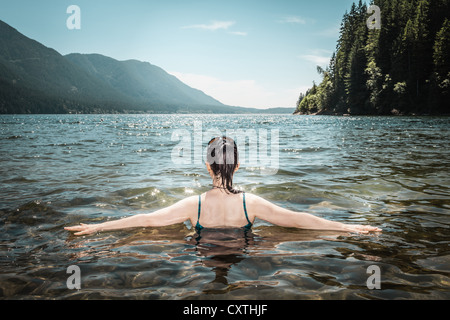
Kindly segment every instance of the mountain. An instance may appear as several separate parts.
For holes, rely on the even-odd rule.
[[[55,104],[62,109],[64,104],[72,104],[88,102],[93,104],[111,101],[125,101],[125,97],[122,97],[111,88],[92,77],[77,66],[73,64],[57,52],[21,34],[16,30],[0,20],[0,113],[15,111],[19,113],[36,111],[37,107],[44,103]],[[15,93],[14,97],[10,96]]]
[[[0,20],[0,113],[192,113],[269,113],[275,110],[288,113],[289,109],[272,109],[264,110],[227,106],[202,92],[188,86],[162,69],[149,63],[135,60],[121,61],[97,54],[70,54],[65,56],[25,36],[12,27]]]
[[[64,57],[81,68],[94,78],[106,83],[116,91],[139,103],[165,104],[176,105],[197,106],[201,105],[206,106],[224,106],[223,104],[200,91],[192,88],[182,82],[162,69],[147,62],[141,62],[136,60],[120,61],[104,56],[97,54],[91,54],[87,55],[79,54],[71,54]]]

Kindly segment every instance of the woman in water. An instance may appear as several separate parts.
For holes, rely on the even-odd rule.
[[[255,219],[258,218],[278,226],[314,230],[335,231],[365,233],[382,231],[376,227],[360,225],[352,225],[326,220],[307,213],[295,212],[278,206],[258,196],[242,192],[233,188],[233,176],[239,167],[237,146],[234,140],[226,137],[219,137],[211,140],[208,145],[206,167],[212,179],[212,189],[198,196],[192,196],[178,202],[173,205],[149,214],[140,214],[130,217],[104,223],[66,227],[65,230],[72,231],[77,236],[93,234],[98,232],[140,227],[160,227],[182,223],[189,220],[199,233],[203,228],[239,228],[250,229]]]

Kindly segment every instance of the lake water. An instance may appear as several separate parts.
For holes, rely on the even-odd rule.
[[[0,115],[0,299],[144,299],[175,300],[188,299],[450,299],[450,117],[345,117],[264,115]],[[215,132],[225,134],[229,131],[244,133],[237,141],[242,153],[242,165],[235,178],[237,187],[293,210],[304,211],[332,220],[350,223],[375,225],[384,229],[381,234],[361,235],[299,230],[275,226],[257,220],[252,231],[246,234],[239,230],[208,231],[199,240],[189,223],[164,228],[132,229],[77,238],[62,229],[66,226],[82,223],[94,223],[157,210],[183,198],[210,190],[211,182],[202,162],[202,151]],[[67,287],[68,269],[73,264],[81,270],[81,290],[72,290]],[[370,289],[367,284],[369,277],[378,275],[379,279],[380,289]],[[380,272],[370,273],[374,265]],[[266,139],[268,152],[263,151]]]

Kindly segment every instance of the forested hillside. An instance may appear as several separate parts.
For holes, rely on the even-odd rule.
[[[65,56],[22,34],[4,22],[0,20],[0,114],[47,113],[231,113],[257,112],[257,110],[227,106],[202,92],[186,85],[160,68],[149,63],[134,60],[120,61],[96,54],[90,55],[73,54]]]
[[[354,115],[421,114],[450,114],[450,0],[376,0],[372,3],[381,9],[381,28],[372,29],[366,24],[371,15],[368,11],[368,5],[362,2],[354,3],[349,12],[344,14],[336,50],[326,68],[317,67],[323,78],[320,84],[313,83],[312,88],[300,96],[296,112],[302,114],[350,114]]]

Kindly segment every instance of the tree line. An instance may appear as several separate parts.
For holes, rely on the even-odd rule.
[[[336,49],[331,58],[329,65],[325,68],[317,67],[318,71],[322,76],[321,84],[315,84],[304,94],[300,94],[296,112],[302,114],[349,114],[353,115],[428,114],[450,114],[450,56],[450,0],[374,0],[371,4],[379,7],[381,11],[381,29],[368,28],[367,22],[369,17],[368,6],[360,0],[358,4],[354,3],[349,11],[344,14]]]

